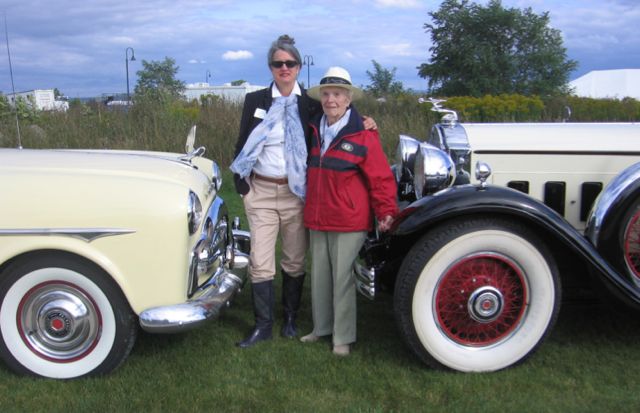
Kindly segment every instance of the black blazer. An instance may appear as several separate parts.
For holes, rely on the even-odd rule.
[[[267,88],[246,94],[244,104],[240,126],[239,134],[234,153],[234,160],[240,152],[244,146],[250,134],[257,125],[261,123],[263,119],[254,116],[257,109],[263,109],[266,113],[269,109],[273,101],[272,94],[273,83]],[[303,129],[305,132],[305,139],[309,153],[311,138],[310,130],[308,126],[310,119],[322,110],[320,103],[312,99],[307,95],[306,90],[301,87],[301,94],[298,98],[298,108]],[[234,174],[234,180],[237,192],[243,195],[249,192],[248,184],[238,174]]]

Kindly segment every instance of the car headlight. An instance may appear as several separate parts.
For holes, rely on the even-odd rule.
[[[395,170],[396,180],[398,183],[411,181],[414,167],[415,157],[421,142],[407,135],[400,135],[396,151],[396,157]]]
[[[188,226],[189,234],[191,235],[195,233],[199,227],[202,221],[203,215],[202,209],[202,205],[198,196],[191,190],[188,197]]]
[[[220,169],[220,168],[216,162],[213,162],[212,167],[212,181],[215,185],[215,189],[219,191],[222,185],[222,173]]]
[[[414,169],[414,189],[416,198],[419,199],[426,195],[436,192],[452,185],[456,176],[456,171],[454,162],[448,154],[432,145],[425,143],[421,143],[416,155]]]

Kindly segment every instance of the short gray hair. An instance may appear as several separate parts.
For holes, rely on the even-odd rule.
[[[273,59],[273,55],[279,50],[285,51],[291,55],[295,59],[299,66],[301,66],[302,62],[299,51],[297,49],[294,45],[296,41],[291,37],[285,34],[280,36],[276,41],[272,42],[271,46],[268,53],[268,66],[272,63]]]

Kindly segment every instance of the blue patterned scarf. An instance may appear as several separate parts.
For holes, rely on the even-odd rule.
[[[285,131],[284,152],[289,188],[295,195],[304,200],[306,192],[307,149],[303,130],[297,104],[297,95],[292,94],[287,97],[276,97],[262,122],[256,126],[250,134],[243,148],[230,167],[231,171],[238,174],[243,178],[249,176],[258,157],[262,151],[269,133],[274,127],[279,119],[283,119]]]

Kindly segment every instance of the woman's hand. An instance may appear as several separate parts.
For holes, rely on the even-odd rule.
[[[363,116],[363,123],[365,130],[377,130],[377,126],[375,120],[372,118],[367,116]]]
[[[389,230],[394,221],[393,217],[389,215],[388,215],[383,218],[383,219],[378,221],[378,230],[381,232],[385,232]]]

